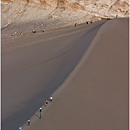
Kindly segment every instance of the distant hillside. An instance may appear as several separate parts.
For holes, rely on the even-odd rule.
[[[105,18],[109,17],[113,18],[117,15],[120,17],[128,17],[129,15],[129,0],[2,0],[1,4],[2,20],[2,27],[7,27],[7,26],[12,24],[13,23],[17,24],[33,22],[38,25],[43,26],[46,28],[48,25],[48,23],[51,28],[51,24],[59,26],[65,26],[70,25],[76,23],[74,22],[81,23],[88,21],[86,20],[91,20],[96,21],[102,19],[100,18]]]

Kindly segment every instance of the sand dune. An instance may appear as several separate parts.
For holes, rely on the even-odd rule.
[[[128,0],[57,0],[1,0],[1,7],[2,43],[2,130],[17,129],[19,125],[23,125],[29,117],[35,114],[31,119],[31,128],[26,125],[23,126],[24,130],[29,129],[33,130],[42,129],[63,129],[75,129],[79,130],[94,129],[126,130],[128,127],[128,50],[128,19],[115,19],[108,22],[104,25],[105,19],[109,17],[113,19],[117,14],[119,17],[128,17],[129,13],[129,4]],[[54,102],[46,108],[44,106],[43,116],[41,120],[39,120],[39,112],[36,112],[42,103],[43,104],[53,92]],[[87,25],[86,22],[91,20],[96,23]],[[32,30],[36,30],[37,34],[32,34]],[[76,22],[78,26],[75,29],[74,25]],[[46,29],[45,33],[41,32]],[[21,31],[24,34],[20,35]],[[59,88],[58,88],[61,84],[63,85]],[[95,36],[94,42],[92,41]],[[95,22],[100,20],[100,22]]]
[[[45,32],[37,32],[36,34],[30,33],[19,35],[2,38],[2,111],[2,130],[9,130],[7,129],[17,130],[19,125],[24,124],[28,118],[32,117],[39,108],[55,90],[59,87],[72,71],[75,67],[86,51],[89,47],[93,39],[100,28],[106,21],[101,22],[94,23],[88,25],[86,24],[75,27],[70,27],[53,30]],[[36,119],[38,119],[39,115],[37,116],[35,115]]]
[[[105,130],[103,129],[112,130],[128,130],[128,19],[116,19],[111,21],[110,21],[103,25],[92,43],[82,59],[79,63],[74,70],[66,80],[64,84],[53,94],[54,98],[54,102],[48,104],[51,105],[47,108],[44,108],[43,117],[36,122],[30,126],[25,125],[23,129],[38,130],[42,129],[51,130],[67,130],[65,129],[73,130],[77,130],[81,129],[84,130],[88,129],[92,130],[96,129],[97,130]]]

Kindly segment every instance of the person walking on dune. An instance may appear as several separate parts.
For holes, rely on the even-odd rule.
[[[42,108],[41,106],[39,111],[42,112]]]
[[[20,125],[19,130],[22,130],[22,127]]]
[[[46,107],[48,105],[48,101],[46,101]]]
[[[53,97],[51,95],[50,98],[49,98],[51,102],[53,101]]]
[[[30,119],[28,119],[28,126],[30,126]]]

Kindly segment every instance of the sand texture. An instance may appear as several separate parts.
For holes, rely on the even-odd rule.
[[[88,24],[80,25],[76,27],[70,27],[54,30],[43,32],[38,32],[35,34],[31,33],[24,33],[20,35],[11,36],[2,38],[2,130],[9,130],[7,129],[17,130],[19,126],[25,124],[27,120],[33,116],[38,120],[40,115],[36,113],[39,109],[41,105],[43,105],[50,95],[60,86],[73,70],[84,54],[89,47],[93,39],[101,27],[106,21],[101,22],[97,22],[92,24]],[[32,118],[31,123],[32,125]]]
[[[47,130],[128,130],[128,19],[116,19],[106,23],[101,27],[93,41],[80,62],[66,80],[65,83],[68,82],[65,87],[63,83],[61,86],[65,88],[61,91],[58,89],[54,94],[54,100],[50,107],[44,109],[47,111],[43,114],[42,119],[39,119],[35,124],[31,124],[31,126],[27,126],[26,129],[33,130],[42,130],[40,129]]]

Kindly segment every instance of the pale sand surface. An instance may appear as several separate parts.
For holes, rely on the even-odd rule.
[[[17,130],[19,125],[22,125],[26,123],[27,119],[33,116],[38,120],[40,114],[35,113],[40,107],[48,98],[63,82],[73,70],[84,54],[89,47],[93,39],[96,35],[100,28],[104,23],[104,21],[95,23],[87,25],[86,24],[75,27],[71,27],[54,30],[51,31],[41,32],[34,34],[30,32],[22,35],[18,35],[6,37],[2,37],[2,130],[6,130],[10,129],[13,130]]]
[[[80,62],[74,70],[67,79],[66,83],[65,81],[66,86],[62,85],[63,89],[62,91],[58,90],[54,94],[54,102],[47,108],[45,108],[46,112],[43,112],[42,119],[28,127],[25,128],[30,128],[30,130],[42,130],[40,129],[47,130],[128,130],[128,19],[115,19],[104,24],[101,28],[96,37]]]

